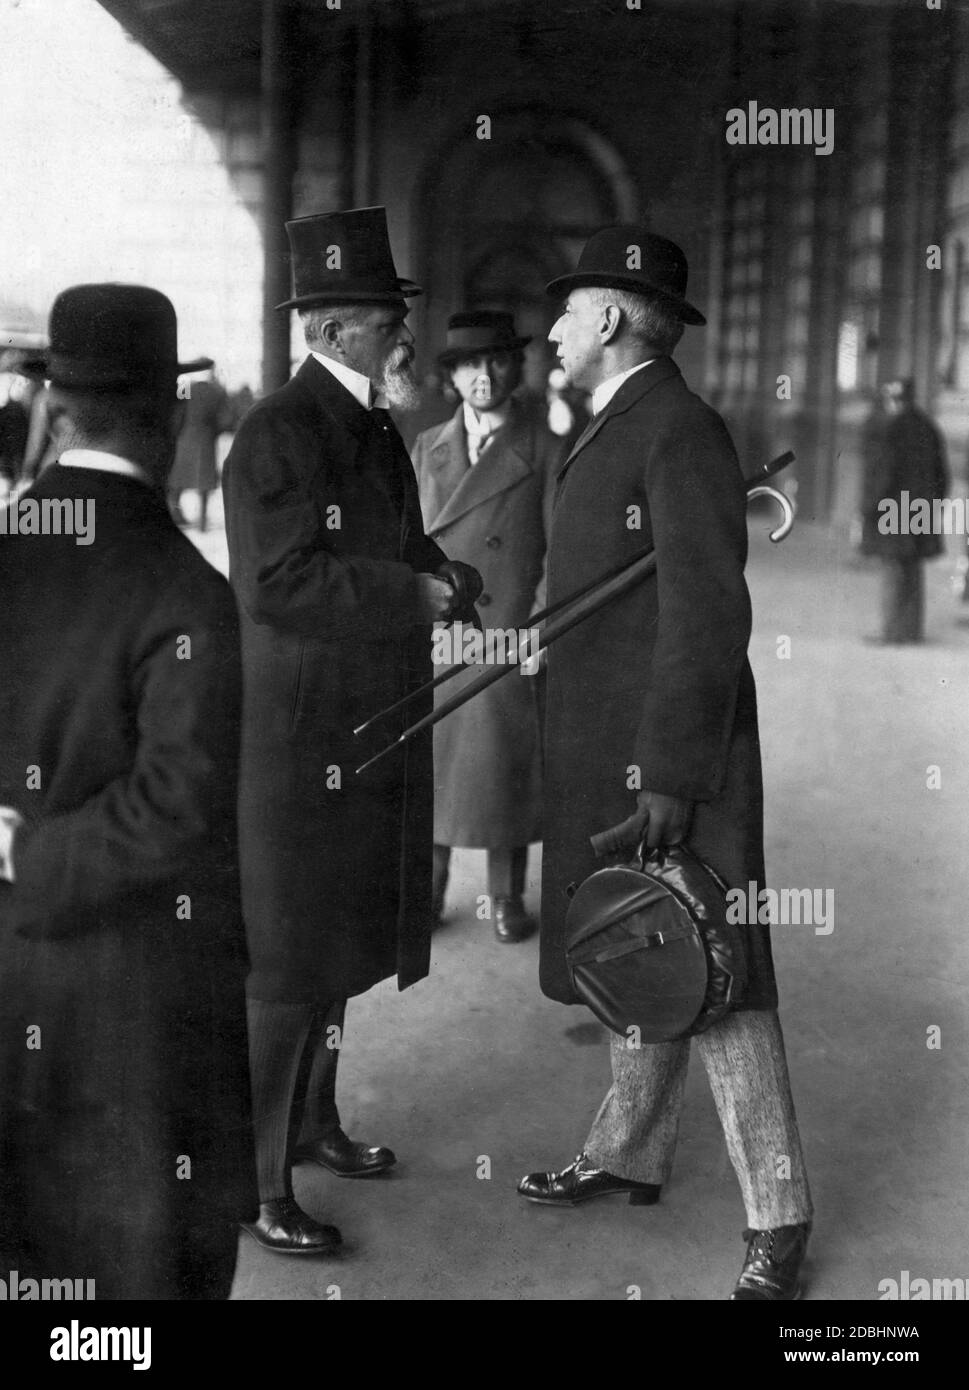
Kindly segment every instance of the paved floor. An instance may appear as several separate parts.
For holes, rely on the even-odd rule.
[[[769,547],[762,518],[752,522],[751,585],[756,615],[751,655],[760,692],[767,797],[768,871],[774,886],[832,888],[835,927],[825,936],[806,926],[777,927],[775,939],[788,1051],[817,1208],[809,1298],[876,1300],[882,1279],[969,1277],[969,1084],[967,1056],[966,817],[969,806],[969,629],[958,626],[948,560],[928,567],[930,642],[922,649],[872,649],[858,639],[877,622],[877,572],[854,566],[845,545],[820,528],[802,525],[782,547]],[[584,1010],[554,1006],[537,991],[537,945],[500,946],[473,916],[473,895],[482,889],[482,855],[459,854],[446,927],[435,939],[431,977],[402,995],[385,986],[350,1004],[340,1097],[346,1128],[356,1136],[393,1145],[402,1160],[394,1177],[357,1184],[299,1170],[296,1193],[310,1211],[340,1224],[348,1249],[339,1262],[300,1261],[273,1256],[244,1241],[233,1295],[240,1299],[624,1299],[634,1285],[645,1299],[723,1299],[742,1260],[744,1216],[702,1069],[692,1068],[674,1177],[657,1208],[631,1208],[618,1198],[566,1213],[520,1203],[514,1183],[529,1168],[561,1165],[575,1156],[609,1077],[605,1032]],[[203,545],[218,563],[223,552],[218,530]],[[777,656],[783,636],[790,637],[790,659]],[[533,855],[530,900],[538,889]]]

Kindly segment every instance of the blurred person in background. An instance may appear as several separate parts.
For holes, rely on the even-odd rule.
[[[865,427],[863,438],[864,469],[862,499],[862,553],[878,557],[882,564],[882,630],[864,640],[879,645],[913,644],[923,641],[925,607],[923,561],[944,554],[944,539],[939,533],[910,534],[907,525],[888,530],[883,502],[894,501],[901,521],[907,522],[910,504],[917,500],[940,501],[949,493],[950,480],[943,437],[926,413],[915,406],[914,383],[906,378],[887,381],[879,388],[879,399]]]
[[[219,436],[233,428],[233,413],[228,396],[210,368],[205,376],[191,379],[188,384],[183,425],[178,437],[175,459],[168,484],[169,502],[173,517],[179,526],[188,524],[180,508],[181,493],[194,490],[198,496],[197,528],[201,533],[207,530],[209,496],[219,485],[217,446]]]

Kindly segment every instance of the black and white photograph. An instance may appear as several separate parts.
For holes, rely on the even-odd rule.
[[[0,1301],[43,1307],[38,1360],[158,1368],[202,1302],[777,1302],[756,1328],[724,1309],[709,1332],[734,1331],[764,1365],[930,1363],[920,1304],[969,1298],[969,854],[969,0],[0,0]]]

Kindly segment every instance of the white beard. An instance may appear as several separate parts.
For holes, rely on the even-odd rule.
[[[416,410],[420,404],[420,391],[410,361],[397,368],[386,367],[376,388],[386,399],[389,406],[406,411]]]

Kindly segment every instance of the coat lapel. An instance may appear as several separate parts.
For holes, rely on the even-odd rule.
[[[361,447],[370,427],[368,413],[345,387],[310,354],[300,366],[289,385],[305,392],[318,410],[337,422],[346,436],[347,462],[356,466]]]
[[[559,483],[579,453],[583,451],[609,421],[632,407],[651,390],[663,382],[679,375],[679,369],[670,357],[660,357],[628,379],[618,390],[603,410],[589,423],[577,440],[557,475]]]
[[[431,451],[430,471],[434,478],[435,505],[428,509],[433,518],[427,534],[438,531],[463,515],[517,484],[532,472],[533,441],[528,419],[519,406],[515,405],[508,422],[493,438],[474,467],[468,461],[463,423],[463,407],[459,409],[443,429]]]

